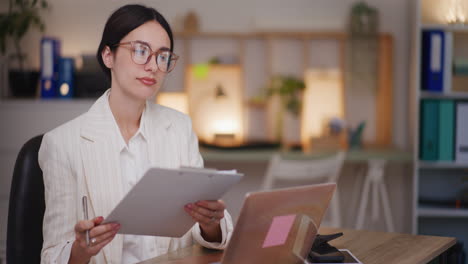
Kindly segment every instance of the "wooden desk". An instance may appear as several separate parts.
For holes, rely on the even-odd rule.
[[[319,233],[324,234],[339,232],[343,232],[344,236],[332,241],[331,244],[336,247],[349,249],[362,263],[369,264],[385,263],[388,264],[411,264],[426,263],[430,261],[443,253],[456,243],[456,238],[404,234],[345,229],[329,228],[321,228]],[[222,252],[218,251],[204,249],[199,246],[192,247],[183,249],[145,261],[139,264],[155,264],[159,263],[178,264],[184,263],[199,264],[206,264],[218,261],[222,258]]]
[[[395,233],[366,231],[360,230],[341,229],[329,228],[321,228],[319,233],[324,234],[339,232],[344,232],[343,236],[331,242],[332,245],[338,248],[345,248],[350,250],[361,262],[366,264],[381,263],[389,263],[409,264],[426,263],[430,261],[443,253],[456,243],[456,239],[449,237],[442,237],[415,235]]]

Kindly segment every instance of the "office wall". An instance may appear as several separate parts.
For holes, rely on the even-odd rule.
[[[156,7],[165,15],[175,30],[179,29],[181,18],[190,10],[194,10],[199,16],[202,31],[222,31],[241,32],[259,29],[334,30],[345,30],[350,7],[356,0],[234,0],[141,0],[137,2]],[[49,11],[45,12],[46,34],[62,38],[63,55],[74,56],[83,53],[94,53],[99,42],[105,21],[113,10],[130,1],[116,0],[49,0],[51,7]],[[367,0],[366,2],[380,10],[381,31],[392,33],[395,43],[393,127],[393,141],[395,145],[404,148],[409,148],[407,126],[408,98],[407,100],[410,36],[410,16],[409,5],[411,0]],[[2,125],[0,157],[2,168],[0,176],[0,199],[5,200],[8,196],[14,157],[13,152],[17,152],[26,139],[31,134],[41,133],[61,123],[70,116],[75,116],[87,109],[90,102],[79,102],[63,112],[54,111],[57,120],[48,120],[30,111],[29,106],[9,115],[4,108],[0,120]],[[39,44],[41,33],[31,31],[23,40],[22,45],[29,54],[27,65],[32,68],[39,68]],[[37,122],[37,131],[21,131],[22,122]],[[333,48],[324,48],[328,54],[314,53],[321,58],[334,59]],[[0,5],[0,13],[7,10],[9,1],[1,0]],[[0,243],[5,236],[3,223],[0,231]],[[6,217],[6,206],[0,213]],[[397,205],[406,199],[401,198]]]
[[[261,29],[305,29],[343,30],[346,26],[349,8],[356,0],[291,0],[286,2],[282,0],[240,0],[236,1],[218,0],[179,0],[173,1],[165,0],[140,1],[138,2],[158,8],[167,18],[176,30],[180,27],[182,17],[190,10],[194,10],[199,16],[202,31],[223,31],[240,32]],[[104,24],[109,14],[118,7],[129,2],[120,0],[97,1],[87,0],[78,1],[70,0],[49,0],[51,8],[45,14],[46,34],[59,37],[63,40],[62,47],[64,55],[73,56],[83,53],[94,53],[99,42]],[[409,51],[409,0],[368,0],[367,3],[376,7],[380,10],[381,31],[392,33],[395,39],[395,61],[393,123],[393,143],[400,147],[407,148],[407,112],[408,104],[407,99]],[[29,51],[28,65],[37,68],[39,64],[38,46],[40,36],[39,32],[32,32],[25,37],[22,45]],[[0,1],[0,11],[6,11],[8,1]],[[331,53],[332,49],[326,51]]]

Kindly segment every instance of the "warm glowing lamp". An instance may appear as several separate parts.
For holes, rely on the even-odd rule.
[[[302,144],[306,149],[310,147],[311,138],[318,138],[323,136],[326,131],[328,121],[333,118],[339,118],[344,119],[344,95],[342,81],[342,75],[339,70],[331,69],[327,70],[321,69],[308,69],[305,73],[305,80],[306,88],[303,97],[303,105],[301,133],[301,140]]]
[[[450,0],[446,16],[446,21],[450,24],[464,24],[466,23],[466,19],[465,10],[463,2],[467,0]]]
[[[201,66],[193,65],[188,68],[186,78],[189,106],[189,112],[192,118],[194,128],[197,134],[202,141],[212,144],[225,145],[237,145],[242,143],[244,135],[243,126],[242,84],[241,67],[237,65],[210,65],[207,69],[205,65]],[[201,74],[199,67],[203,67],[203,74]]]
[[[183,113],[187,114],[188,112],[188,106],[187,97],[186,93],[182,92],[159,92],[157,96],[156,102],[161,105],[169,107],[177,110]]]

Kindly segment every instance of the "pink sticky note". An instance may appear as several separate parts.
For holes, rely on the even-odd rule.
[[[278,216],[274,217],[267,234],[262,247],[263,248],[281,245],[283,245],[286,241],[291,228],[294,222],[296,215],[287,215],[283,216]]]

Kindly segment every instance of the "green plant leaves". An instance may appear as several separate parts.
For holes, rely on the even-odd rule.
[[[26,33],[33,27],[37,28],[42,32],[44,31],[45,27],[39,14],[39,10],[48,8],[48,3],[44,0],[40,2],[37,0],[16,0],[14,1],[10,0],[10,5],[8,13],[0,14],[0,50],[3,55],[6,51],[7,39],[12,38],[15,42],[15,47],[19,48],[19,43]],[[17,52],[22,53],[18,49]]]
[[[295,115],[299,115],[302,104],[301,105],[302,97],[302,92],[305,88],[305,84],[303,80],[298,79],[292,76],[282,76],[278,75],[273,77],[270,81],[269,85],[266,88],[266,94],[268,98],[276,94],[279,95],[284,106],[288,111]]]

